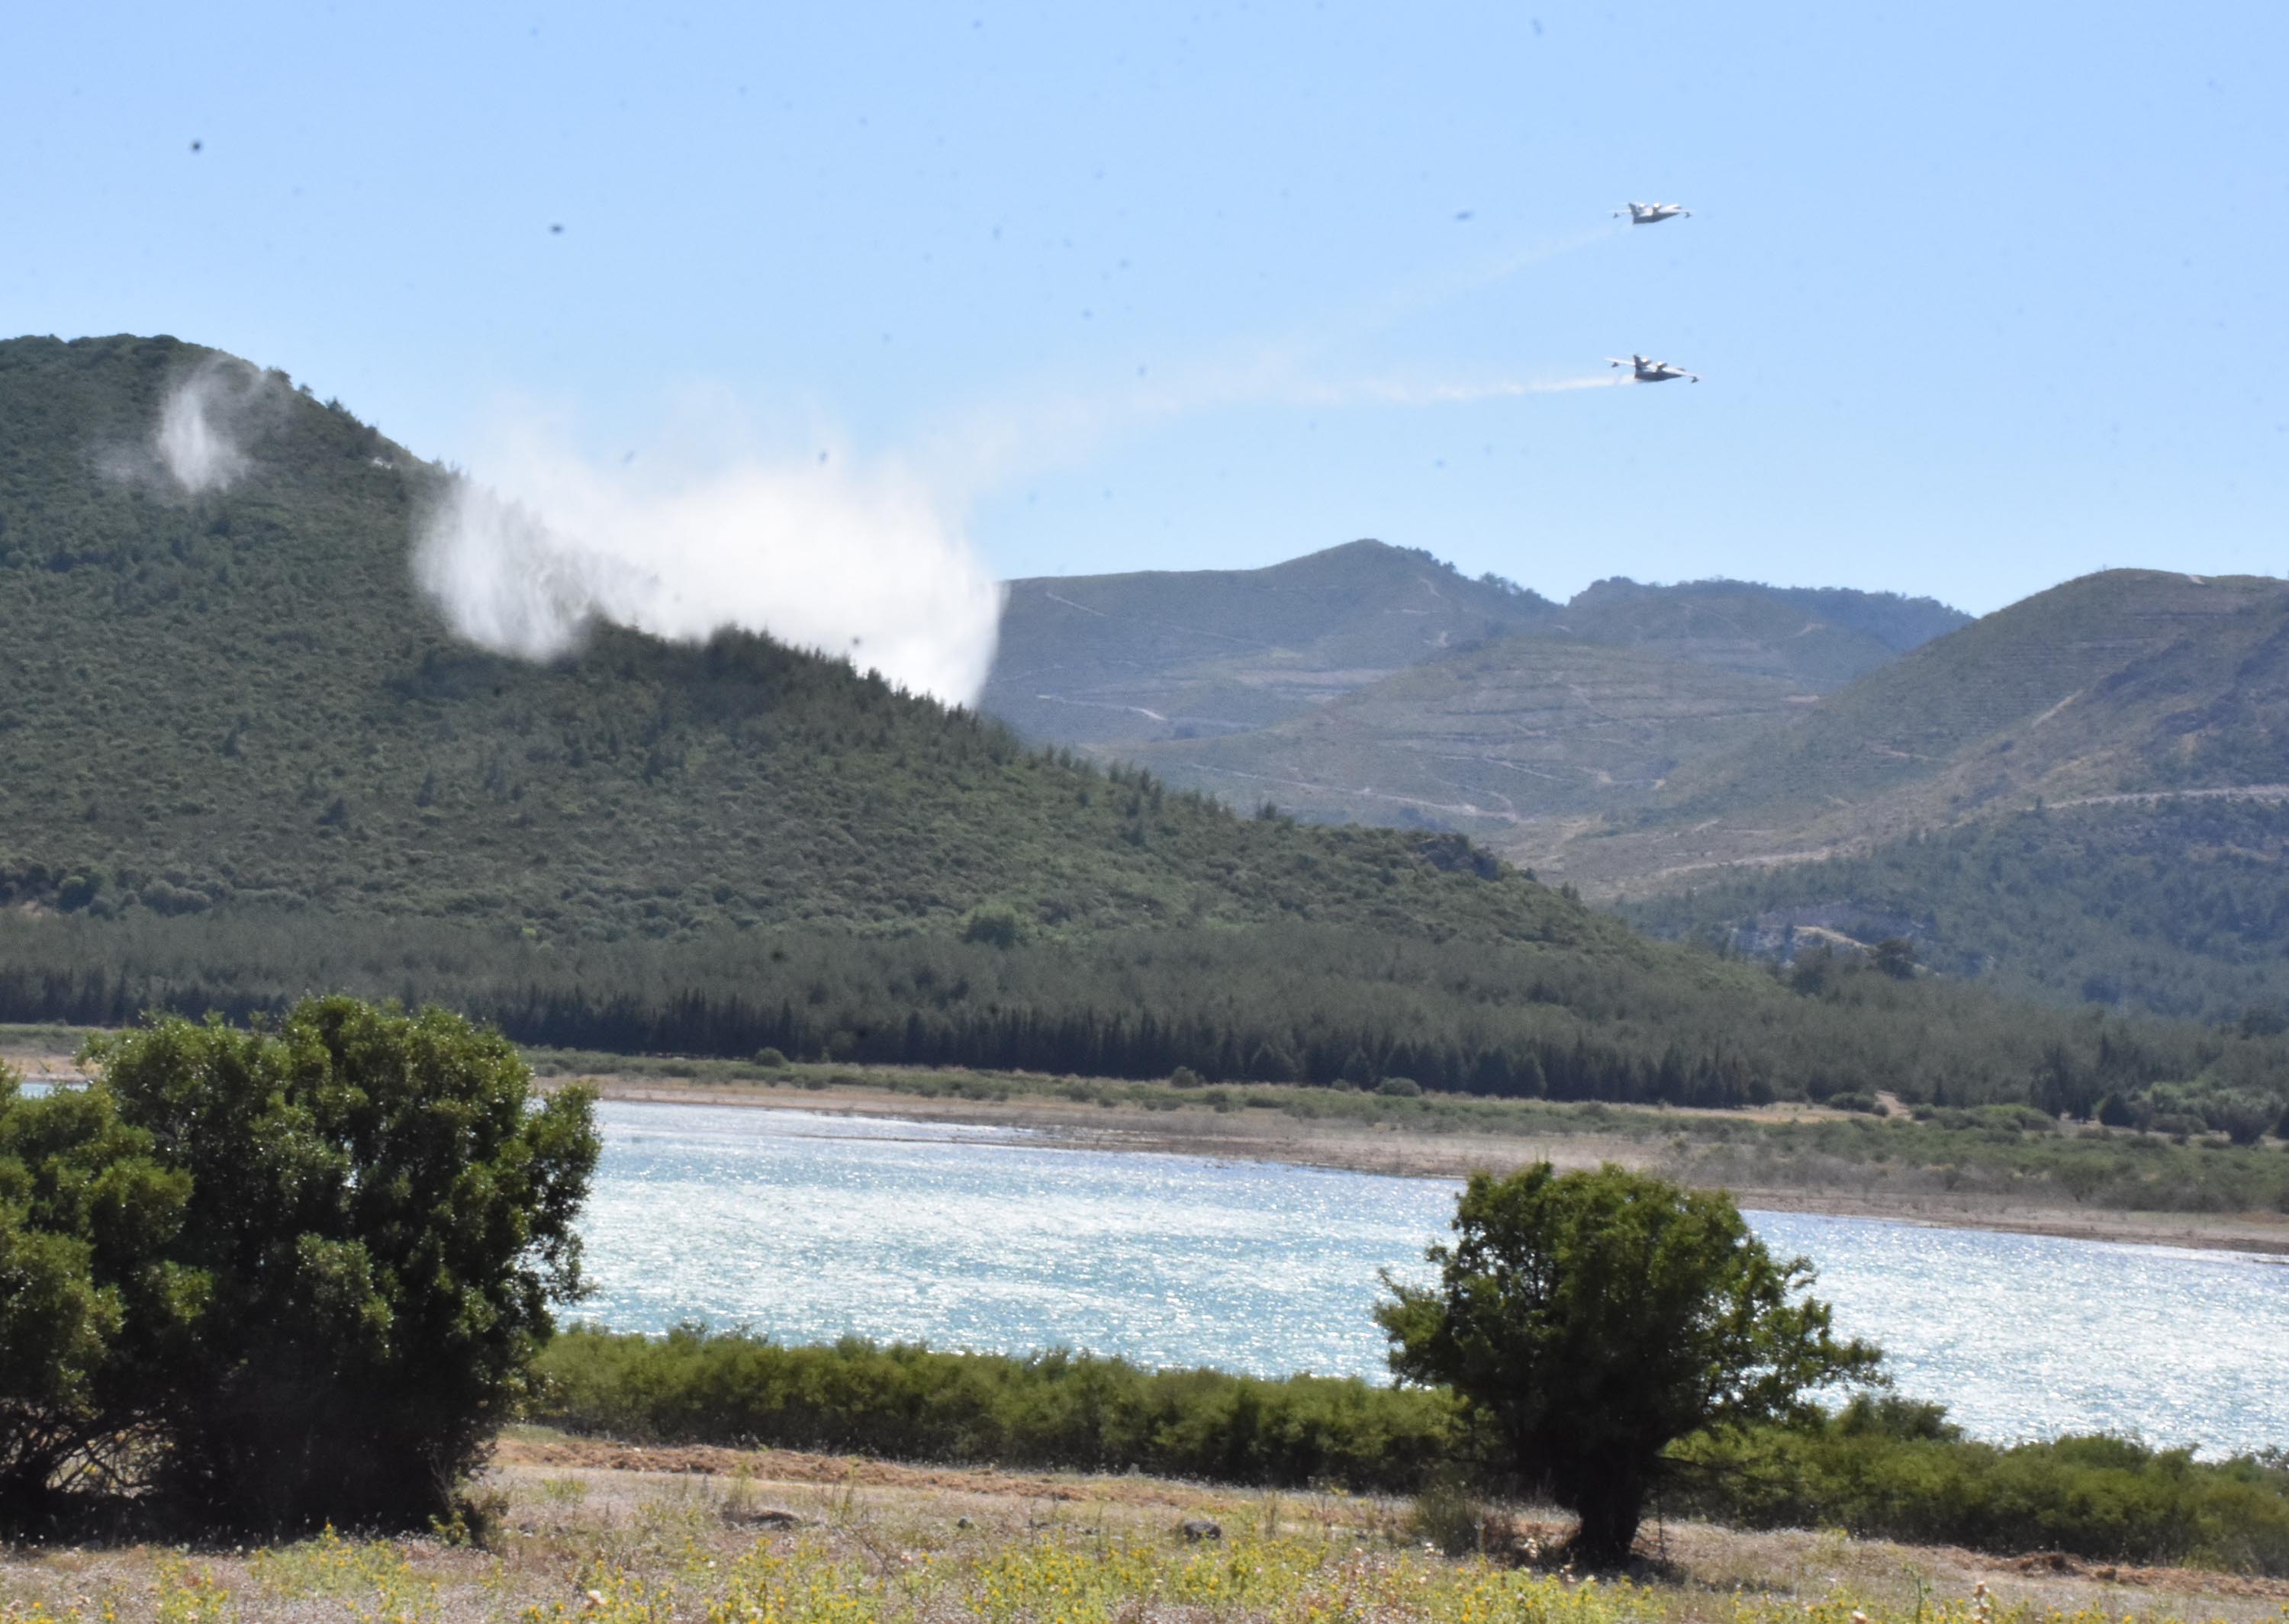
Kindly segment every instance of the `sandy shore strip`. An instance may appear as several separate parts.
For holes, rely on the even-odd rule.
[[[841,1082],[819,1090],[801,1086],[600,1074],[584,1078],[609,1100],[730,1106],[1025,1129],[1036,1142],[1057,1148],[1151,1152],[1282,1163],[1395,1176],[1458,1180],[1479,1169],[1502,1173],[1545,1158],[1564,1170],[1607,1162],[1690,1180],[1660,1138],[1591,1133],[1516,1134],[1412,1129],[1388,1123],[1307,1121],[1262,1111],[1188,1108],[1168,1111],[1080,1103],[1038,1094],[1000,1101],[919,1095]],[[2238,1251],[2289,1257],[2289,1214],[2133,1212],[2003,1201],[1976,1194],[1887,1190],[1872,1182],[1866,1187],[1725,1186],[1744,1209],[1870,1218],[2129,1244]],[[44,1049],[0,1053],[27,1080],[69,1084],[86,1076],[71,1055]],[[543,1078],[542,1087],[560,1086],[570,1078]]]
[[[1396,1176],[1459,1180],[1478,1170],[1503,1173],[1544,1159],[1565,1170],[1607,1163],[1674,1174],[1667,1146],[1660,1140],[1596,1134],[1520,1135],[1413,1130],[1391,1125],[1303,1121],[1272,1112],[1086,1105],[1039,1096],[1000,1101],[918,1095],[843,1084],[819,1090],[738,1082],[693,1082],[605,1076],[586,1078],[609,1100],[748,1107],[883,1119],[1023,1128],[1050,1147],[1179,1154],[1223,1159],[1269,1161]],[[2005,1202],[1973,1196],[1865,1189],[1733,1186],[1728,1190],[1745,1209],[1861,1217],[2132,1244],[2239,1251],[2289,1256],[2289,1215],[2114,1211]]]

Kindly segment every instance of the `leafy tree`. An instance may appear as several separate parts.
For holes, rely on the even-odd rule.
[[[579,1238],[573,1226],[600,1149],[589,1093],[571,1089],[534,1103],[527,1068],[507,1041],[441,1010],[413,1015],[335,997],[299,1004],[274,1031],[168,1018],[94,1047],[121,1123],[146,1136],[158,1162],[188,1177],[174,1261],[204,1282],[194,1333],[160,1383],[163,1486],[224,1521],[248,1526],[405,1524],[439,1514],[527,1387],[530,1362],[553,1327],[548,1304],[581,1294]]]
[[[20,1527],[48,1516],[67,1480],[116,1485],[140,1445],[156,1373],[169,1365],[200,1300],[200,1280],[169,1264],[162,1254],[177,1232],[189,1181],[151,1159],[149,1137],[120,1123],[108,1093],[96,1088],[27,1099],[13,1075],[0,1066],[0,1524]]]
[[[1814,1276],[1804,1259],[1775,1262],[1724,1195],[1690,1191],[1614,1166],[1561,1175],[1543,1162],[1502,1180],[1474,1174],[1457,1205],[1455,1243],[1429,1249],[1440,1282],[1421,1288],[1385,1279],[1394,1294],[1376,1313],[1392,1342],[1391,1366],[1402,1381],[1448,1385],[1504,1445],[1520,1474],[1543,1483],[1581,1518],[1572,1550],[1592,1566],[1624,1564],[1669,1445],[1695,1431],[1800,1414],[1806,1390],[1841,1380],[1870,1380],[1881,1355],[1867,1343],[1834,1340],[1827,1305],[1796,1294]]]

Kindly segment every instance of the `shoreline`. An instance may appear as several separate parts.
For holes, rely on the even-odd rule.
[[[1930,1226],[2173,1248],[2224,1251],[2289,1258],[2289,1214],[2122,1210],[2000,1200],[1978,1194],[1880,1188],[1873,1167],[1860,1185],[1779,1186],[1705,1179],[1658,1138],[1622,1134],[1435,1131],[1392,1124],[1301,1119],[1254,1110],[1216,1111],[1203,1104],[1164,1110],[1078,1103],[1040,1093],[1003,1100],[927,1095],[848,1080],[812,1088],[801,1083],[642,1076],[601,1072],[535,1078],[543,1089],[586,1080],[606,1100],[806,1111],[824,1115],[1023,1129],[1045,1148],[1152,1153],[1273,1163],[1389,1176],[1460,1181],[1477,1170],[1502,1173],[1544,1158],[1566,1171],[1612,1161],[1701,1187],[1724,1190],[1745,1210],[1878,1220]],[[5,1055],[28,1081],[70,1082],[84,1076],[73,1057],[43,1047]]]
[[[730,1106],[844,1117],[1026,1129],[1044,1148],[1152,1153],[1275,1163],[1391,1176],[1459,1181],[1476,1170],[1501,1173],[1544,1158],[1565,1171],[1614,1162],[1693,1182],[1690,1167],[1677,1168],[1661,1142],[1615,1134],[1436,1133],[1379,1124],[1369,1126],[1190,1108],[1176,1111],[1084,1105],[1039,1097],[1003,1102],[937,1098],[845,1084],[816,1090],[747,1082],[700,1082],[604,1075],[540,1079],[544,1087],[586,1080],[603,1099],[623,1103]],[[2064,1238],[2289,1257],[2289,1215],[2121,1211],[1998,1202],[1914,1191],[1719,1184],[1744,1210],[1873,1219],[1935,1227],[2040,1235]]]

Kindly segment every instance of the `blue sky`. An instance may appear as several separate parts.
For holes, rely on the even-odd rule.
[[[171,331],[286,370],[427,455],[473,464],[506,401],[550,413],[596,458],[659,442],[695,397],[738,404],[743,436],[791,459],[822,446],[921,463],[953,486],[969,538],[1001,575],[1257,564],[1370,534],[1563,595],[1601,576],[1731,576],[1930,593],[1978,612],[2108,564],[2277,573],[2289,569],[2289,8],[2279,4],[1760,6],[1264,4],[1113,8],[979,3],[940,7],[10,6],[0,22],[7,209],[0,248],[0,330],[64,334]],[[1701,385],[1487,394],[1586,378],[1635,349],[1699,370]],[[1633,232],[1607,217],[1628,197],[1681,199],[1695,217]]]

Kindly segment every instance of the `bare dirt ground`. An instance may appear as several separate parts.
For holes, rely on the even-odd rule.
[[[1171,1153],[1240,1160],[1264,1160],[1399,1176],[1460,1179],[1479,1169],[1499,1173],[1544,1159],[1565,1170],[1614,1162],[1635,1168],[1675,1173],[1671,1150],[1663,1140],[1614,1134],[1510,1134],[1412,1130],[1393,1125],[1303,1120],[1264,1111],[1153,1111],[1122,1105],[1089,1105],[1034,1096],[1004,1101],[925,1097],[846,1084],[816,1091],[738,1082],[692,1082],[608,1076],[590,1079],[608,1099],[747,1106],[849,1116],[1025,1128],[1057,1147]],[[1727,1186],[1743,1207],[1883,1218],[1948,1227],[1986,1229],[2118,1242],[2289,1254],[2289,1215],[2122,1212],[2015,1202],[1975,1192],[1908,1192],[1870,1185],[1826,1188]],[[1805,1109],[1784,1106],[1733,1116],[1781,1119]]]

